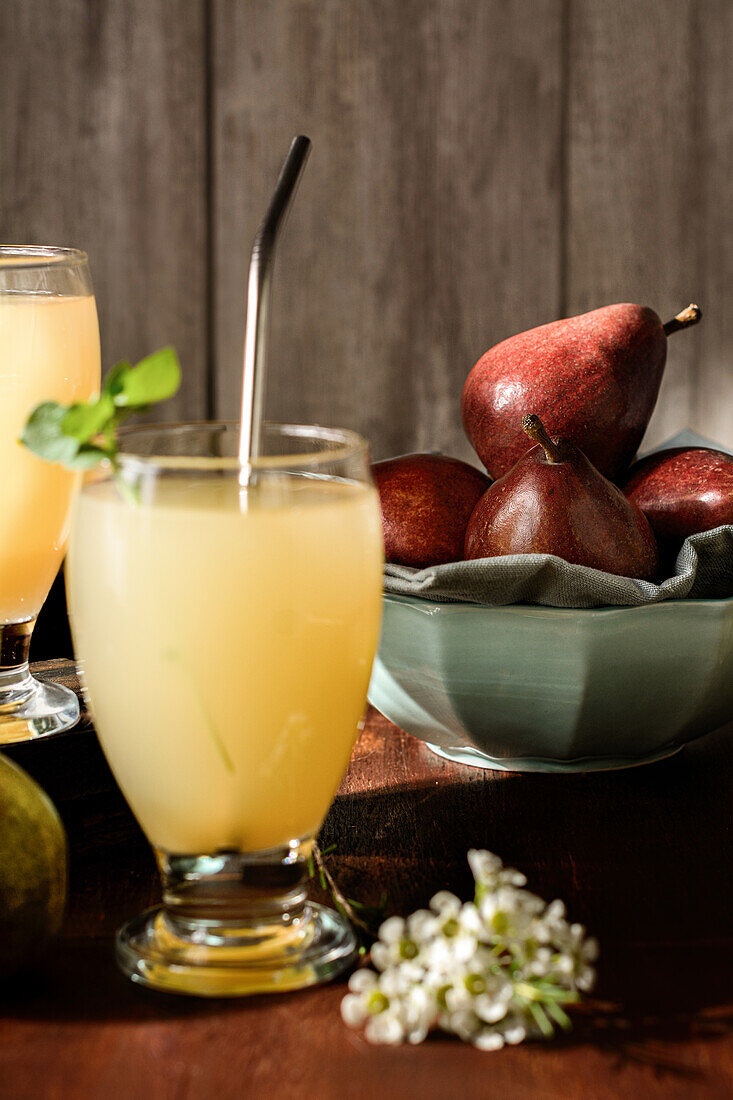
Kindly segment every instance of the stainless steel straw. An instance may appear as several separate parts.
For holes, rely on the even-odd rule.
[[[240,484],[245,487],[251,479],[252,460],[260,453],[262,416],[264,403],[268,306],[274,253],[279,233],[307,158],[311,144],[309,138],[301,135],[294,138],[282,168],[267,211],[255,238],[251,255],[248,281],[239,448]]]

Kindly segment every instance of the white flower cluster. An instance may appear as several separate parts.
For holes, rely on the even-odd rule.
[[[476,882],[475,901],[463,903],[453,894],[441,890],[430,902],[430,910],[419,910],[406,919],[394,916],[383,922],[370,956],[376,970],[361,969],[352,974],[340,1011],[348,1026],[365,1028],[365,1036],[370,1043],[420,1043],[435,1027],[450,1032],[484,1050],[495,1050],[531,1037],[552,1037],[556,1025],[568,1029],[571,1023],[562,1005],[576,1001],[594,985],[595,973],[591,965],[597,956],[597,941],[586,937],[583,926],[566,922],[563,902],[548,904],[525,889],[526,879],[519,872],[503,867],[500,859],[487,851],[470,850],[467,857]]]

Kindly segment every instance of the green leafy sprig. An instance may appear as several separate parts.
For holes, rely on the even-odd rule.
[[[359,942],[359,955],[364,958],[373,940],[377,938],[379,926],[384,919],[387,901],[386,892],[382,894],[379,904],[375,906],[368,906],[352,898],[346,897],[339,888],[324,861],[324,857],[333,853],[336,849],[335,843],[323,850],[315,840],[308,858],[308,869],[310,878],[319,881],[322,890],[330,895],[335,907],[353,926]]]
[[[580,924],[568,922],[562,901],[547,903],[526,889],[526,878],[488,851],[471,849],[467,856],[475,881],[475,901],[465,902],[447,890],[438,891],[428,906],[406,917],[392,916],[382,923],[370,954],[371,968],[358,969],[349,978],[349,991],[341,1006],[342,1018],[351,1027],[363,1027],[366,1040],[377,1043],[422,1042],[435,1028],[454,1034],[483,1050],[496,1050],[535,1037],[552,1038],[557,1028],[568,1031],[572,1025],[567,1009],[593,988],[598,945]]]
[[[144,358],[135,366],[125,360],[116,364],[105,378],[100,395],[91,401],[74,403],[70,405],[49,401],[37,405],[29,416],[19,442],[43,460],[78,470],[90,469],[107,460],[116,472],[118,465],[117,429],[129,417],[173,396],[180,386],[181,372],[176,351],[171,347],[165,347]]]

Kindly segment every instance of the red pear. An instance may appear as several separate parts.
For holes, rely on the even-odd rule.
[[[662,450],[641,460],[632,467],[625,485],[625,493],[645,514],[658,539],[666,543],[681,543],[689,535],[727,524],[733,524],[733,455],[709,448],[683,448]]]
[[[463,557],[464,538],[469,518],[477,502],[491,482],[482,471],[459,460],[435,454],[412,454],[373,464],[372,472],[380,496],[386,560],[390,562],[409,566],[424,567],[459,560]]]
[[[465,545],[465,559],[525,553],[543,553],[555,555],[569,562],[628,577],[651,580],[657,569],[657,548],[650,526],[639,508],[626,498],[622,491],[601,475],[576,445],[563,438],[550,438],[536,414],[523,417],[522,425],[525,435],[539,444],[524,454],[510,472],[488,489],[477,504],[468,524]]]
[[[507,473],[528,449],[529,441],[519,426],[524,408],[534,408],[552,424],[556,433],[577,445],[602,474],[614,479],[625,470],[635,454],[655,406],[665,364],[668,334],[698,322],[702,312],[693,304],[664,326],[653,309],[627,303],[610,305],[582,315],[556,321],[513,336],[487,351],[470,371],[461,396],[464,429],[489,473],[496,479]]]

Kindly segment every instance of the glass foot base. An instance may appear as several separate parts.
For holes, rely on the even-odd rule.
[[[78,722],[80,714],[79,702],[74,692],[60,685],[43,682],[28,677],[24,683],[22,697],[17,701],[13,699],[6,703],[2,703],[2,693],[0,693],[0,745],[39,739],[70,729]]]
[[[679,752],[683,746],[679,745],[669,746],[661,749],[657,752],[628,758],[624,757],[598,756],[565,760],[523,757],[515,759],[495,759],[469,745],[446,749],[427,742],[427,747],[436,755],[449,761],[487,770],[491,770],[532,773],[579,773],[612,770],[623,770],[663,760]]]
[[[353,928],[339,913],[309,901],[298,920],[276,934],[258,937],[255,930],[224,927],[213,921],[187,931],[161,907],[149,910],[124,925],[117,934],[116,955],[121,970],[135,982],[162,991],[208,997],[222,997],[292,991],[330,980],[348,968],[357,959],[358,947]]]

